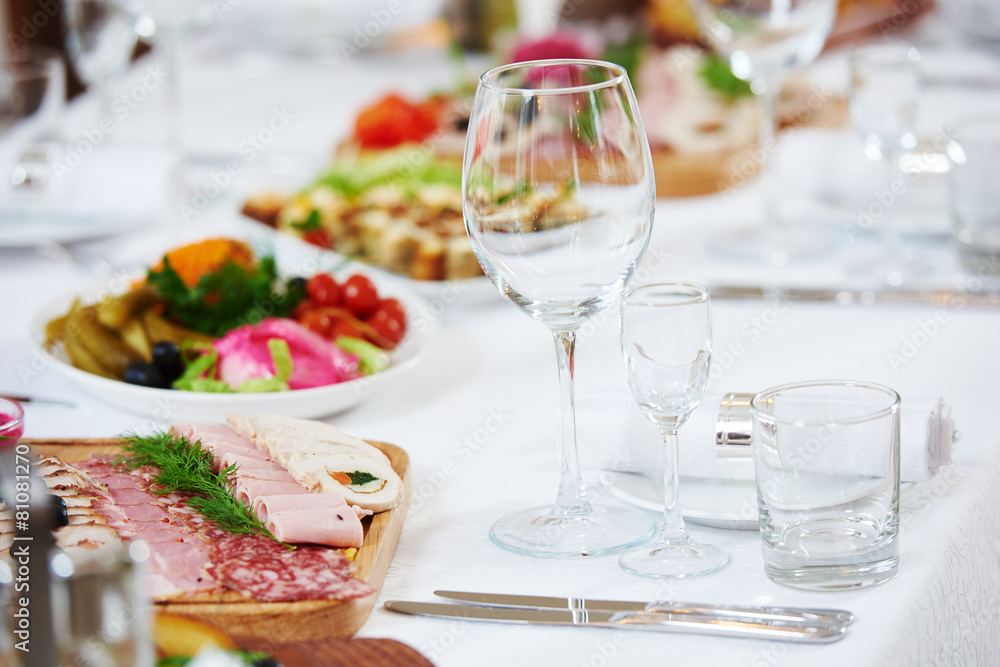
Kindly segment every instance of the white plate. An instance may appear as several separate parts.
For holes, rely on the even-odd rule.
[[[758,515],[756,488],[754,480],[690,477],[682,477],[680,483],[680,502],[684,518],[692,522],[719,528],[750,530],[758,530]],[[633,472],[601,471],[602,484],[615,496],[633,505],[658,512],[663,512],[663,485],[661,480],[645,473]]]
[[[38,353],[51,360],[51,367],[77,383],[85,391],[124,409],[152,417],[159,421],[186,420],[220,422],[225,411],[249,415],[270,413],[299,418],[318,418],[344,411],[357,405],[377,391],[384,383],[395,381],[399,376],[419,363],[437,329],[436,318],[429,317],[428,303],[420,296],[394,285],[390,285],[369,274],[382,297],[394,297],[400,301],[407,315],[408,325],[406,336],[391,354],[393,362],[389,368],[374,375],[327,386],[281,392],[223,394],[150,388],[104,378],[79,369],[70,364],[62,349],[50,353],[44,349],[44,327],[48,321],[67,312],[74,298],[79,295],[85,303],[93,302],[100,293],[107,291],[108,285],[104,283],[62,298],[41,309],[32,322],[30,334],[32,343]]]

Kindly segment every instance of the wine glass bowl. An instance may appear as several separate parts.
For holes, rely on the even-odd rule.
[[[813,226],[782,219],[776,204],[775,179],[772,156],[775,151],[775,107],[783,80],[790,70],[808,65],[819,55],[836,18],[837,0],[689,0],[702,30],[701,34],[715,50],[726,57],[735,76],[748,81],[758,101],[758,151],[763,158],[758,179],[762,191],[759,220],[755,226],[714,240],[714,248],[725,256],[761,261],[776,267],[783,267],[791,261],[825,253],[833,246],[833,237]]]
[[[650,153],[633,91],[623,68],[606,62],[581,60],[552,60],[517,63],[496,68],[481,76],[473,106],[463,168],[463,208],[467,232],[478,261],[502,296],[551,330],[554,338],[560,379],[563,461],[560,485],[555,507],[529,510],[503,518],[492,527],[491,540],[514,552],[538,556],[581,556],[618,551],[647,538],[653,530],[647,517],[629,508],[592,506],[584,490],[577,457],[573,387],[576,332],[582,324],[617,299],[649,244],[655,204],[655,191]]]
[[[697,17],[705,35],[717,51],[729,60],[733,72],[737,77],[749,81],[757,79],[770,83],[781,79],[789,70],[810,64],[819,54],[832,27],[836,12],[836,2],[832,0],[792,0],[788,2],[774,2],[770,0],[692,0]]]
[[[66,30],[66,49],[78,74],[85,83],[101,87],[106,86],[126,71],[138,39],[135,24],[141,4],[134,0],[66,0],[63,19]]]
[[[649,577],[688,578],[712,573],[727,567],[730,556],[718,547],[694,543],[686,531],[679,503],[679,480],[677,432],[701,401],[709,378],[711,354],[711,315],[709,295],[706,287],[693,283],[661,283],[629,287],[621,301],[621,339],[623,358],[631,391],[641,410],[662,432],[665,448],[664,491],[664,515],[658,536],[650,543],[635,547],[620,555],[619,564],[626,572]]]

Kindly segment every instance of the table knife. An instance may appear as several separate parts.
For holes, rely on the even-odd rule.
[[[58,405],[69,407],[76,407],[73,403],[66,401],[54,399],[37,397],[38,396],[14,395],[0,394],[0,398],[3,398],[21,403],[32,403]]]
[[[651,630],[762,639],[804,643],[829,643],[840,639],[846,634],[847,624],[770,618],[720,618],[712,616],[679,614],[647,611],[609,611],[601,610],[516,608],[403,601],[387,601],[384,608],[394,612],[434,617],[515,624],[529,624]]]
[[[658,600],[651,602],[620,600],[598,600],[590,599],[438,590],[433,593],[439,597],[486,606],[509,608],[521,608],[619,612],[624,611],[640,611],[679,614],[691,616],[712,616],[718,618],[766,618],[778,621],[814,621],[822,623],[849,625],[855,618],[850,612],[836,609],[779,607],[765,606],[694,603]]]

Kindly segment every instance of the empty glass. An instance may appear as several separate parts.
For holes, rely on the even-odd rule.
[[[634,398],[644,413],[661,430],[665,445],[664,495],[664,517],[659,532],[654,541],[628,550],[619,557],[619,564],[625,571],[642,576],[683,578],[709,574],[723,569],[730,561],[729,554],[717,547],[693,542],[686,530],[679,503],[678,431],[701,401],[708,380],[711,355],[711,312],[708,292],[704,286],[691,283],[664,283],[629,287],[623,298],[621,308],[621,343],[629,384]]]
[[[1000,170],[1000,120],[994,115],[966,119],[956,124],[950,136],[947,151],[950,163],[949,178],[949,193],[953,235],[958,248],[960,262],[964,269],[979,276],[995,276],[1000,274],[1000,198],[997,191],[997,174]]]
[[[135,24],[140,14],[142,0],[65,0],[63,20],[65,26],[67,51],[80,78],[95,89],[101,98],[100,114],[110,115],[112,103],[111,84],[127,70],[138,39]]]
[[[928,264],[919,261],[901,246],[894,209],[909,187],[905,175],[898,165],[901,152],[916,145],[915,126],[920,97],[919,51],[909,43],[891,40],[855,47],[850,54],[851,77],[850,106],[852,121],[864,140],[866,157],[880,163],[885,174],[881,192],[875,193],[879,204],[866,207],[879,215],[866,215],[858,220],[860,226],[870,228],[882,242],[879,254],[854,267],[876,276],[890,285],[897,286],[927,272]]]
[[[647,539],[654,527],[645,514],[620,506],[591,504],[583,485],[577,452],[574,390],[576,334],[583,323],[616,300],[646,250],[652,227],[655,197],[651,156],[632,89],[624,69],[611,63],[585,60],[549,60],[511,64],[494,69],[481,76],[471,113],[463,169],[463,207],[467,232],[480,265],[504,298],[550,329],[555,345],[561,393],[562,459],[560,483],[555,505],[518,512],[496,521],[489,534],[500,547],[525,555],[578,557],[614,552]]]
[[[862,587],[882,583],[896,574],[899,562],[898,546],[900,433],[899,428],[900,396],[892,389],[876,384],[847,381],[817,381],[779,386],[759,393],[751,401],[753,428],[752,434],[764,565],[767,576],[777,583],[812,590],[832,590]]]
[[[785,266],[789,261],[823,252],[832,245],[829,237],[817,228],[782,220],[778,214],[772,161],[775,150],[775,106],[784,78],[790,70],[810,64],[820,53],[835,19],[837,0],[689,0],[702,27],[701,36],[727,58],[735,76],[750,82],[759,103],[759,121],[758,142],[761,165],[759,179],[762,190],[761,218],[758,226],[714,240],[716,249],[726,255],[763,261],[774,266]]]
[[[15,54],[0,57],[0,180],[0,223],[29,214],[32,209],[38,206],[38,201],[51,181],[51,162],[59,152],[58,125],[65,103],[65,73],[61,60],[53,53],[40,50],[20,49]]]

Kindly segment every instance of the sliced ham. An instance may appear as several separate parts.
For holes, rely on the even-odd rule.
[[[252,508],[261,520],[266,522],[270,513],[309,510],[321,512],[342,508],[347,506],[346,500],[339,494],[315,494],[311,493],[303,494],[297,493],[293,494],[262,496],[254,500]]]
[[[345,504],[339,508],[318,511],[310,509],[270,512],[265,524],[269,531],[279,540],[285,542],[325,544],[331,546],[340,546],[361,547],[363,542],[364,531],[360,520],[350,507]]]
[[[240,477],[244,478],[298,483],[292,475],[282,467],[279,466],[273,469],[267,469],[263,468],[240,471]]]
[[[211,450],[217,445],[227,445],[231,447],[236,447],[248,450],[255,450],[256,446],[251,440],[240,435],[232,429],[222,425],[194,422],[177,422],[170,426],[170,432],[186,437],[192,441],[200,441],[205,448]]]
[[[270,454],[256,449],[246,449],[223,444],[218,444],[210,448],[210,450],[217,461],[223,458],[224,456],[229,455],[238,460],[270,460]]]
[[[302,485],[296,482],[288,482],[274,481],[246,478],[237,478],[234,495],[237,499],[250,505],[259,497],[278,495],[305,494],[310,493]]]
[[[254,458],[232,453],[227,453],[221,457],[219,465],[223,468],[233,465],[237,466],[237,474],[250,470],[281,470],[282,468],[279,464],[269,460]]]

